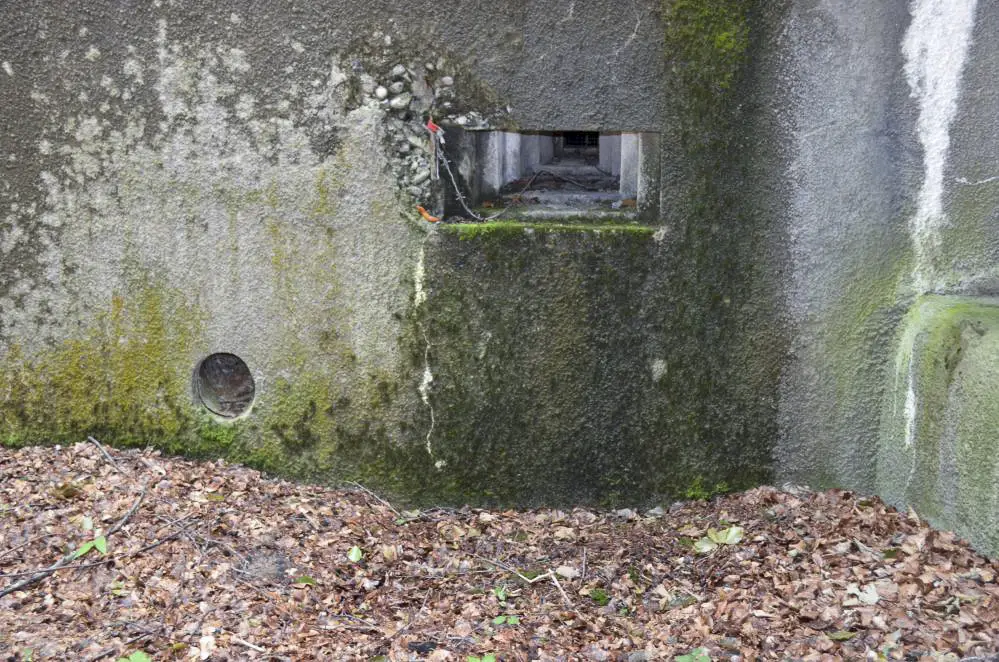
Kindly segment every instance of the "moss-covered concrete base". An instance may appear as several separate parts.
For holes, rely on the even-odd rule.
[[[910,505],[938,526],[954,529],[986,553],[999,554],[999,417],[999,300],[936,296],[926,296],[917,301],[907,314],[895,363],[894,379],[885,411],[877,477],[879,492],[893,503]]]
[[[683,394],[712,388],[685,380],[684,339],[664,340],[663,329],[677,312],[663,303],[660,269],[662,246],[653,228],[501,224],[442,227],[426,244],[424,291],[427,297],[418,314],[426,343],[424,389],[426,408],[433,410],[433,427],[425,429],[425,445],[436,465],[432,479],[457,498],[483,502],[532,504],[547,503],[635,504],[661,498],[696,496],[755,484],[769,473],[769,449],[749,442],[718,452],[727,442],[720,426],[710,431]]]

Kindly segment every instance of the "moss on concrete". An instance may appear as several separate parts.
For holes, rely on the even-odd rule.
[[[818,383],[822,391],[812,396],[820,400],[814,407],[821,412],[815,428],[808,432],[816,438],[837,440],[835,448],[826,448],[814,443],[808,451],[808,483],[820,489],[845,485],[844,466],[849,467],[850,487],[871,489],[875,479],[880,410],[870,405],[882,397],[884,380],[891,370],[889,354],[893,345],[892,333],[901,314],[899,307],[899,292],[910,272],[908,246],[857,246],[857,253],[843,261],[842,268],[851,274],[844,287],[829,306],[817,313],[815,323],[820,330],[815,341],[807,350],[807,359],[819,373]]]
[[[704,356],[698,349],[698,339],[668,336],[676,311],[672,292],[663,289],[658,270],[661,254],[651,228],[623,232],[525,231],[520,224],[467,235],[445,229],[427,242],[426,267],[428,297],[420,318],[426,334],[428,365],[433,375],[428,399],[435,412],[435,426],[428,441],[439,469],[432,467],[428,485],[440,499],[492,503],[631,505],[717,489],[749,487],[769,474],[767,447],[734,443],[735,431],[711,435],[704,422],[721,432],[725,423],[691,412],[692,402],[720,387],[706,378],[701,385],[690,382],[679,353],[694,352],[686,362],[724,362],[724,357]],[[414,355],[414,367],[423,368],[424,353]]]
[[[954,185],[948,205],[947,223],[941,228],[939,240],[932,254],[934,258],[933,272],[941,286],[950,290],[963,289],[967,280],[990,281],[990,294],[996,293],[994,284],[999,275],[993,245],[996,225],[999,220],[999,181],[989,181],[973,185]]]
[[[455,234],[462,239],[469,239],[479,237],[495,235],[514,235],[533,232],[542,233],[570,232],[623,233],[650,236],[655,232],[656,228],[647,226],[624,224],[599,224],[580,222],[566,222],[554,221],[536,222],[514,221],[491,221],[479,223],[445,224],[440,225],[440,232]]]
[[[667,312],[657,321],[666,373],[657,386],[665,404],[648,422],[664,439],[659,453],[675,454],[671,477],[687,476],[687,484],[664,484],[665,491],[682,494],[690,487],[691,477],[700,477],[703,485],[726,483],[734,490],[772,479],[773,448],[777,434],[777,392],[781,368],[788,355],[782,321],[782,253],[787,247],[775,226],[782,206],[775,197],[772,177],[779,177],[779,157],[766,151],[775,129],[760,111],[767,86],[753,60],[768,47],[760,24],[764,3],[747,0],[664,0],[662,6],[665,31],[664,54],[669,68],[664,82],[666,115],[661,133],[663,192],[661,211],[665,237],[653,296],[658,307]],[[658,459],[650,455],[641,459],[652,467]],[[724,473],[717,470],[722,458],[728,464]]]
[[[901,327],[889,398],[885,405],[878,468],[878,491],[893,503],[907,503],[939,527],[954,528],[972,540],[979,548],[990,553],[999,552],[999,497],[994,490],[999,474],[999,446],[994,435],[999,426],[999,408],[995,401],[995,385],[999,379],[999,301],[961,297],[925,296],[912,305]]]
[[[125,444],[141,444],[152,438],[163,440],[185,435],[192,423],[187,406],[190,399],[190,370],[195,361],[193,350],[200,336],[205,313],[187,303],[182,293],[142,275],[111,296],[106,308],[98,313],[94,326],[52,348],[29,356],[16,345],[1,359],[0,390],[4,395],[0,421],[7,442],[15,444],[73,441],[87,434],[99,434],[109,441]]]
[[[749,44],[749,25],[746,14],[754,3],[749,0],[663,0],[663,15],[666,55],[671,64],[673,73],[679,78],[700,104],[708,106],[733,87],[745,62]]]

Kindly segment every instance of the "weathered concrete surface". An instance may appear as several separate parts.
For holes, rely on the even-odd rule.
[[[21,119],[10,126],[3,145],[10,178],[5,178],[0,295],[5,437],[15,442],[74,439],[87,430],[124,442],[158,442],[174,450],[219,452],[268,465],[285,447],[298,448],[320,433],[332,449],[360,427],[371,411],[343,399],[398,377],[401,358],[396,337],[410,297],[404,282],[421,236],[399,212],[398,185],[388,172],[381,112],[370,107],[348,108],[348,78],[332,60],[294,63],[299,49],[289,38],[279,56],[240,41],[243,17],[227,12],[214,41],[149,12],[138,12],[145,23],[132,44],[109,41],[112,17],[98,7],[71,16],[23,15],[21,36],[38,39],[36,59],[5,51],[3,90]],[[257,377],[258,395],[252,418],[221,427],[190,402],[190,379],[198,360],[215,351],[231,351],[248,362]],[[302,453],[294,464],[330,464]]]
[[[794,3],[780,47],[788,56],[781,64],[782,98],[790,102],[785,121],[792,131],[787,178],[791,193],[787,217],[791,267],[786,285],[788,309],[793,326],[789,364],[783,375],[781,393],[781,436],[777,461],[783,478],[825,487],[836,485],[873,490],[881,400],[885,391],[885,370],[899,316],[897,287],[907,274],[909,236],[905,226],[916,184],[913,179],[918,153],[912,133],[913,110],[909,105],[899,49],[907,22],[906,3],[819,2]]]
[[[907,316],[892,371],[894,386],[884,409],[884,421],[878,455],[877,485],[880,493],[893,502],[910,504],[932,522],[961,531],[979,549],[999,554],[999,440],[995,437],[999,424],[999,401],[995,396],[995,386],[999,378],[999,301],[985,298],[930,296],[918,300]]]
[[[999,46],[995,42],[994,36],[999,28],[999,12],[990,3],[979,1],[976,9],[974,28],[961,83],[961,92],[950,134],[950,148],[944,177],[945,187],[944,203],[947,221],[941,231],[939,263],[942,284],[945,291],[988,296],[999,294],[999,178],[999,127],[994,120],[999,104],[999,92],[994,83],[994,73],[999,63]]]
[[[683,311],[659,273],[664,255],[674,249],[651,229],[637,226],[553,230],[543,225],[533,228],[512,225],[458,226],[438,234],[426,244],[427,296],[421,316],[427,346],[427,406],[434,409],[434,427],[427,430],[426,443],[439,467],[438,479],[463,495],[477,490],[493,501],[536,504],[556,502],[639,503],[657,495],[696,495],[755,484],[770,475],[770,452],[767,444],[745,442],[723,417],[704,416],[702,408],[721,406],[718,390],[732,393],[726,385],[703,383],[703,373],[720,367],[708,357],[694,370],[697,359],[686,356],[707,338],[671,339],[669,328]]]
[[[172,451],[224,456],[290,475],[358,479],[418,500],[439,502],[612,503],[701,494],[775,478],[881,492],[899,505],[911,504],[996,552],[989,453],[995,356],[991,300],[926,311],[928,293],[990,297],[999,289],[997,93],[991,84],[999,9],[978,4],[963,73],[923,66],[916,55],[947,44],[948,31],[913,33],[910,10],[926,14],[925,1],[633,2],[376,3],[255,3],[233,0],[220,4],[27,3],[8,10],[0,51],[0,100],[5,106],[0,147],[0,428],[5,443],[60,441],[93,432],[120,443],[155,443]],[[654,131],[660,135],[660,218],[654,227],[569,225],[428,227],[411,211],[427,190],[427,137],[420,128],[430,108],[506,130]],[[189,387],[196,362],[215,350],[233,352],[248,361],[258,394],[248,415],[222,424],[197,407]],[[965,335],[957,368],[913,384],[915,417],[897,418],[899,351],[927,366]],[[922,423],[906,443],[908,421],[932,421],[938,409],[943,432]],[[918,469],[899,484],[905,462]]]
[[[333,1],[302,6],[237,2],[213,5],[25,4],[11,11],[0,51],[0,98],[10,110],[3,129],[0,244],[0,425],[5,443],[64,441],[95,433],[108,442],[157,445],[176,452],[223,456],[289,475],[356,479],[423,500],[586,501],[639,501],[658,493],[697,494],[754,483],[768,475],[774,399],[730,378],[750,371],[755,348],[768,342],[759,325],[736,341],[722,337],[770,308],[729,269],[719,285],[709,272],[693,277],[668,231],[629,227],[611,233],[564,228],[536,243],[490,241],[488,250],[429,229],[412,211],[412,174],[400,175],[396,150],[426,150],[429,141],[410,130],[424,121],[431,85],[413,71],[453,78],[454,112],[476,111],[522,129],[659,130],[665,66],[658,2],[630,3],[512,2],[465,9],[429,3],[356,5]],[[220,422],[200,408],[190,389],[197,361],[217,351],[235,353],[249,364],[257,388],[251,411],[234,421]],[[506,360],[487,376],[468,343],[487,331],[501,336],[503,319],[514,328],[486,354]],[[716,245],[693,223],[698,264],[708,265],[737,239]],[[453,311],[454,298],[481,285],[496,305]],[[511,286],[509,264],[528,264],[521,290]],[[495,406],[509,413],[510,428],[490,427]],[[525,471],[532,444],[551,453]],[[747,243],[732,264],[746,265],[754,249]],[[553,378],[562,384],[548,399],[541,391]],[[467,315],[467,329],[453,329],[457,312]],[[387,90],[401,77],[409,81],[406,92]],[[605,24],[610,13],[635,19]],[[390,74],[398,62],[410,73]],[[586,38],[599,25],[601,40]]]
[[[989,77],[999,57],[993,38],[999,11],[985,3],[815,3],[793,3],[782,44],[781,95],[790,102],[785,124],[791,129],[789,184],[792,199],[786,216],[791,248],[791,281],[787,299],[792,331],[790,362],[782,377],[778,476],[819,486],[844,486],[879,493],[900,507],[912,506],[939,526],[954,528],[986,552],[999,553],[995,505],[999,495],[993,475],[995,450],[994,395],[996,351],[993,336],[998,226],[995,174],[999,136],[994,123],[998,98]],[[923,295],[973,294],[981,299]]]

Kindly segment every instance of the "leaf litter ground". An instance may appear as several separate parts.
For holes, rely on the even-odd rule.
[[[916,517],[848,492],[766,488],[647,512],[437,510],[401,511],[361,486],[338,490],[265,478],[256,471],[219,462],[192,462],[148,452],[109,450],[95,443],[0,452],[0,659],[112,660],[144,652],[154,659],[271,660],[642,660],[665,659],[869,659],[952,660],[999,651],[999,565],[978,555],[951,534],[930,529]]]

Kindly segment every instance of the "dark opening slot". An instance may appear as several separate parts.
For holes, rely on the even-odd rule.
[[[563,135],[565,147],[598,147],[599,143],[599,132],[566,131]]]

